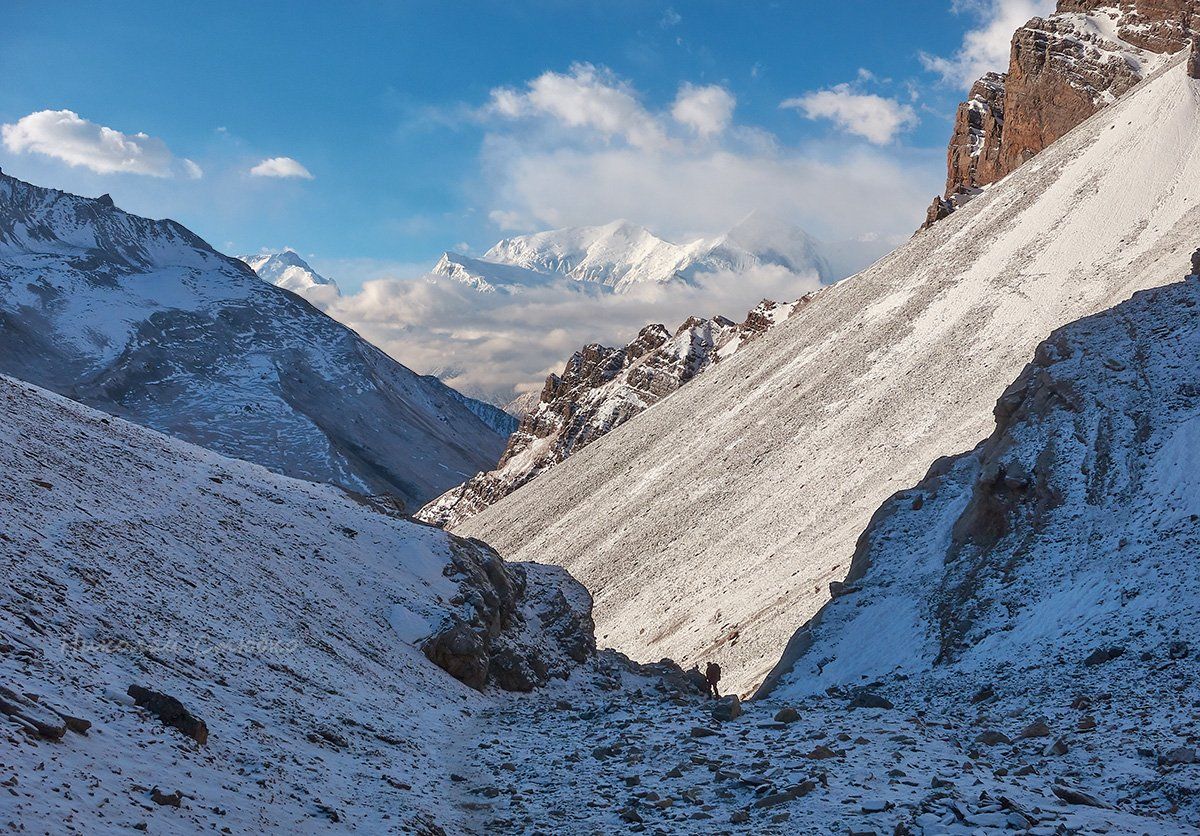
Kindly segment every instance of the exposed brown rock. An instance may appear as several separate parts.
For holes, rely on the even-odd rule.
[[[967,101],[959,106],[948,149],[946,190],[929,208],[923,230],[954,211],[988,185],[1004,177],[1141,81],[1143,65],[1157,55],[1177,52],[1193,44],[1200,13],[1198,0],[1060,0],[1053,16],[1032,19],[1014,33],[1008,72],[987,74],[973,85]],[[1113,23],[1119,41],[1113,41],[1079,24],[1083,15],[1100,15]],[[1200,79],[1200,56],[1194,47],[1188,73]]]
[[[594,626],[586,593],[576,596],[587,603],[581,606],[567,601],[566,586],[582,592],[582,588],[561,569],[533,565],[519,566],[505,563],[499,555],[480,541],[451,538],[451,560],[444,573],[458,582],[460,593],[452,602],[460,606],[460,614],[423,642],[421,648],[428,659],[464,684],[481,691],[489,682],[508,691],[530,691],[554,677],[567,678],[574,664],[582,663],[595,652]],[[529,630],[531,620],[541,629]]]

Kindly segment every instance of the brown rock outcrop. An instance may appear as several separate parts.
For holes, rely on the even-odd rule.
[[[987,74],[972,87],[968,100],[959,107],[948,149],[946,191],[932,203],[922,230],[950,214],[988,185],[998,181],[1138,83],[1158,62],[1157,56],[1177,52],[1191,45],[1200,20],[1200,4],[1195,0],[1060,0],[1053,16],[1032,19],[1014,33],[1008,72]],[[1200,77],[1200,56],[1196,57],[1193,77]]]

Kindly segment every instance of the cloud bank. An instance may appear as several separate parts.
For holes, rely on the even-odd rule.
[[[476,197],[500,232],[527,232],[546,228],[598,224],[622,217],[676,239],[713,234],[731,227],[751,211],[762,210],[790,219],[826,240],[909,234],[923,213],[932,185],[942,180],[943,152],[873,147],[890,141],[918,120],[913,107],[863,89],[879,80],[863,72],[854,84],[809,93],[784,102],[865,141],[814,141],[790,148],[769,132],[735,122],[736,97],[724,86],[682,84],[670,105],[660,112],[647,107],[635,86],[603,67],[576,63],[565,73],[545,72],[521,87],[497,88],[476,116],[485,127]]]
[[[88,121],[71,110],[43,110],[24,116],[15,123],[0,125],[0,138],[9,152],[21,154],[33,153],[53,158],[76,167],[83,167],[100,174],[127,173],[163,178],[177,176],[198,179],[203,173],[199,166],[189,159],[174,157],[164,142],[141,132],[129,134]]]
[[[739,320],[762,298],[792,300],[820,286],[816,275],[800,276],[774,267],[735,275],[714,273],[703,276],[697,286],[673,285],[636,288],[632,293],[617,295],[568,279],[560,286],[534,288],[520,294],[482,294],[451,281],[381,279],[365,283],[361,291],[323,306],[327,313],[346,324],[404,364],[421,373],[434,373],[465,394],[505,402],[524,392],[540,390],[547,373],[560,372],[569,355],[591,341],[623,346],[646,324],[661,323],[673,330],[691,315],[723,314]]]

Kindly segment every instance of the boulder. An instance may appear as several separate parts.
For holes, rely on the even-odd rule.
[[[1095,796],[1086,793],[1061,784],[1056,784],[1051,787],[1054,795],[1069,804],[1105,808],[1109,806]]]
[[[977,736],[976,741],[987,746],[1005,745],[1011,744],[1012,740],[999,731],[991,730],[986,730]]]
[[[1181,746],[1173,749],[1160,756],[1159,761],[1161,765],[1177,765],[1192,764],[1196,763],[1198,759],[1196,750],[1194,748]]]
[[[888,710],[894,708],[893,703],[881,695],[875,693],[865,689],[861,689],[856,691],[850,702],[848,707],[853,709],[858,708],[881,709]]]
[[[735,695],[729,695],[719,699],[710,707],[710,714],[714,719],[722,722],[726,722],[734,720],[741,716],[743,712],[739,698]]]
[[[163,793],[158,787],[154,787],[151,792],[151,799],[156,805],[165,806],[180,807],[183,796],[182,792],[178,790],[170,794]]]
[[[465,621],[459,621],[426,640],[422,646],[422,651],[429,660],[458,680],[477,690],[482,690],[487,681],[490,661],[487,644],[480,632]]]
[[[1108,648],[1098,648],[1092,652],[1089,656],[1084,659],[1084,665],[1090,667],[1097,666],[1108,662],[1120,657],[1124,652],[1124,647],[1120,646],[1113,646]]]
[[[174,697],[133,684],[129,686],[127,693],[134,701],[136,705],[144,709],[156,717],[165,725],[173,728],[202,745],[206,743],[208,738],[208,730],[204,721],[195,717]]]
[[[780,723],[789,724],[798,720],[800,715],[796,709],[791,707],[785,707],[778,711],[774,716],[774,720]]]
[[[1019,737],[1024,739],[1050,736],[1051,732],[1045,720],[1039,719],[1022,730]]]

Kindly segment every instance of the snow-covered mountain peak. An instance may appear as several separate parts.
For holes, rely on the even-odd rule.
[[[694,282],[702,274],[741,272],[767,266],[782,268],[800,275],[816,276],[824,283],[842,277],[829,262],[819,243],[798,226],[757,211],[726,233],[713,238],[698,238],[680,245],[663,239],[644,227],[623,219],[601,225],[563,228],[503,239],[478,258],[446,252],[431,272],[435,277],[452,279],[481,292],[507,291],[565,280],[617,293],[626,293],[639,286]],[[867,257],[852,262],[857,269],[872,259]]]
[[[551,284],[564,278],[518,266],[475,258],[445,251],[431,272],[434,280],[449,279],[460,283],[474,290],[485,293],[503,292],[515,293],[527,288]]]
[[[37,251],[60,253],[84,253],[107,266],[106,272],[173,266],[212,267],[226,260],[186,228],[172,220],[154,220],[132,215],[116,207],[110,197],[88,198],[30,184],[0,172],[0,255]]]
[[[316,304],[326,303],[336,298],[340,292],[336,282],[319,274],[294,250],[288,248],[281,251],[242,256],[238,257],[243,261],[264,281],[303,296]]]

